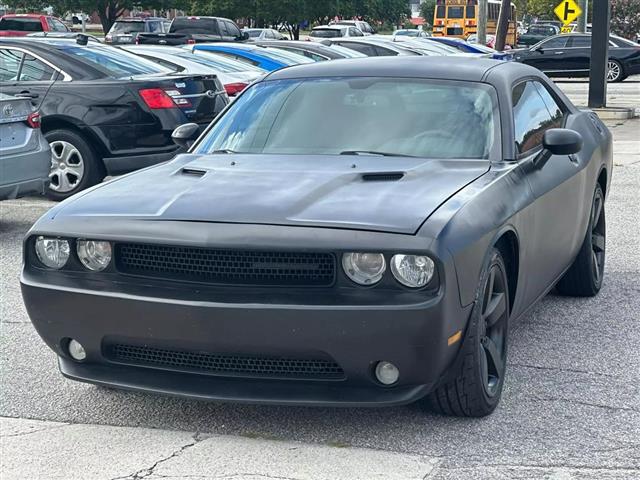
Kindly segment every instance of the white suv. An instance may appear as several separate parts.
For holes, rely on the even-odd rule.
[[[360,30],[365,36],[375,34],[375,30],[372,28],[368,22],[359,20],[341,20],[336,22],[337,21],[330,22],[330,25],[336,25],[353,26]]]

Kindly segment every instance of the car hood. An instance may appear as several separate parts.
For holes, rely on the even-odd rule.
[[[158,221],[182,221],[307,226],[356,229],[407,234],[415,234],[426,219],[451,196],[489,170],[489,162],[480,160],[428,160],[408,157],[295,155],[237,155],[221,154],[200,156],[184,154],[168,163],[109,182],[85,194],[73,197],[57,210],[56,216],[99,216]]]

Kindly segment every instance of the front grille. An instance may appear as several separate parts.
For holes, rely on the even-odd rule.
[[[125,364],[163,368],[188,372],[234,376],[280,378],[338,380],[344,378],[344,373],[341,367],[333,361],[322,359],[302,359],[240,355],[220,354],[174,350],[152,347],[121,344],[114,344],[105,346],[105,356],[112,361]]]
[[[170,279],[217,284],[242,285],[294,286],[329,286],[333,283],[335,275],[335,256],[329,253],[290,252],[272,252],[223,250],[189,247],[123,243],[115,245],[116,268],[123,273]]]

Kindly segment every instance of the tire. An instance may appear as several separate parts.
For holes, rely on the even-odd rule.
[[[620,82],[624,80],[625,76],[623,67],[617,60],[609,59],[607,67],[607,82],[614,83]]]
[[[594,193],[587,231],[579,252],[570,268],[556,285],[556,292],[562,295],[571,296],[589,297],[594,296],[600,291],[603,281],[606,247],[606,225],[604,196],[601,186],[597,185]]]
[[[454,365],[453,377],[425,398],[424,403],[439,414],[466,417],[482,417],[488,415],[494,411],[500,400],[505,378],[509,315],[510,310],[508,282],[505,263],[499,250],[493,248],[490,253],[490,259],[481,276],[476,295],[476,299],[460,354],[460,361]]]
[[[84,138],[73,130],[58,129],[45,133],[45,137],[51,146],[52,162],[49,176],[50,184],[47,195],[50,199],[58,201],[69,197],[74,194],[98,183],[104,178],[103,166],[99,162],[95,153]]]

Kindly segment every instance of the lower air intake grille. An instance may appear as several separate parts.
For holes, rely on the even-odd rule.
[[[333,284],[335,275],[335,256],[330,253],[242,251],[236,250],[219,250],[190,247],[121,243],[116,245],[115,250],[116,268],[124,273],[168,279],[227,285],[309,286],[329,286]]]
[[[344,378],[344,373],[341,367],[333,361],[321,359],[301,359],[221,354],[179,351],[152,347],[114,344],[106,347],[105,355],[112,361],[126,364],[164,368],[189,372],[234,376],[303,379],[314,379],[335,380]]]

